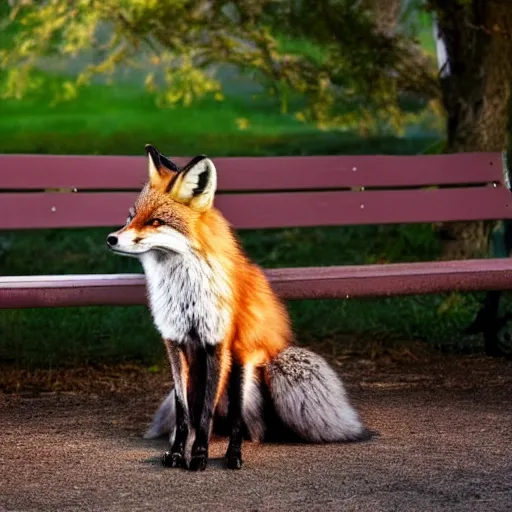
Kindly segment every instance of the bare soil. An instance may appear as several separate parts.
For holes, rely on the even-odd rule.
[[[381,436],[367,443],[341,445],[270,445],[244,444],[244,468],[239,472],[223,469],[222,460],[226,439],[213,440],[210,465],[203,474],[163,468],[159,461],[166,444],[165,440],[147,441],[141,435],[170,381],[167,370],[154,374],[135,366],[76,369],[58,372],[23,372],[6,368],[1,369],[0,418],[0,511],[134,511],[138,510],[235,511],[432,511],[512,511],[512,363],[481,357],[458,357],[447,356],[374,361],[348,358],[336,360],[345,379],[349,391],[367,426]]]

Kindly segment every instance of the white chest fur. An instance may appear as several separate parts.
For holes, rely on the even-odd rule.
[[[143,255],[141,259],[147,281],[149,302],[155,324],[163,338],[178,343],[185,343],[191,340],[191,334],[195,333],[202,344],[215,345],[222,341],[226,333],[231,317],[228,298],[232,294],[222,268],[193,254],[181,255],[164,255],[152,251]]]

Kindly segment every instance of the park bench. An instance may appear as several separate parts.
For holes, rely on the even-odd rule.
[[[214,158],[219,176],[219,191],[215,203],[237,229],[413,223],[429,223],[445,221],[512,219],[512,197],[509,190],[504,156],[499,153],[464,153],[453,155],[406,156],[321,156],[297,157]],[[122,224],[146,177],[147,167],[146,157],[99,156],[4,155],[0,157],[0,230],[100,227],[112,229]],[[512,261],[506,257],[457,261],[434,261],[417,263],[270,269],[268,274],[276,291],[285,299],[334,298],[423,294],[459,291],[512,290]],[[146,303],[143,274],[93,275],[0,276],[0,308],[32,308],[99,305],[133,305]]]

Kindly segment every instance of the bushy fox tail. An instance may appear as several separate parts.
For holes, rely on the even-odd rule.
[[[170,443],[172,443],[174,439],[176,424],[176,400],[174,387],[167,395],[153,416],[151,424],[149,428],[144,435],[144,439],[155,439],[168,434],[170,437]]]
[[[283,351],[267,365],[265,377],[273,406],[277,415],[284,424],[303,441],[312,442],[330,442],[355,441],[369,439],[372,434],[365,429],[357,413],[350,403],[343,385],[336,373],[322,357],[304,348],[292,346]]]
[[[294,440],[314,443],[360,441],[369,439],[373,436],[363,425],[357,413],[350,403],[343,384],[335,372],[322,357],[304,348],[292,346],[282,351],[276,358],[262,368],[261,373],[253,372],[245,377],[253,379],[252,386],[244,386],[252,395],[246,398],[249,406],[244,416],[249,436],[255,440],[264,440],[250,433],[264,431],[263,438],[267,440],[289,441]],[[175,394],[173,388],[153,416],[152,422],[144,437],[150,439],[169,434],[172,442],[175,430]],[[224,404],[216,410],[217,419],[227,416],[227,402],[223,400]],[[261,404],[262,408],[258,407],[251,413],[250,403]],[[256,398],[254,393],[261,392],[260,398]]]

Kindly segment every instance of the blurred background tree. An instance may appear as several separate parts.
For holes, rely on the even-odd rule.
[[[357,128],[363,133],[369,133],[386,126],[401,133],[406,123],[425,115],[425,110],[435,108],[434,101],[440,98],[435,60],[424,52],[415,38],[415,32],[399,30],[407,2],[370,0],[322,0],[313,3],[300,0],[91,0],[66,1],[11,0],[12,8],[8,18],[19,27],[13,44],[1,53],[1,64],[10,74],[3,89],[4,97],[20,97],[37,84],[33,73],[48,56],[57,55],[69,58],[92,50],[95,62],[85,65],[74,80],[66,81],[62,87],[61,96],[70,99],[76,94],[76,88],[89,82],[94,74],[113,76],[121,68],[132,67],[145,76],[145,86],[157,94],[160,105],[169,105],[181,102],[187,105],[206,94],[221,97],[221,85],[216,75],[219,63],[230,64],[247,71],[281,99],[281,111],[287,112],[289,94],[298,93],[308,99],[307,107],[295,112],[299,119],[314,121],[323,127]],[[298,54],[281,44],[282,35],[291,35],[309,42],[312,51]],[[347,104],[358,107],[347,111]]]

